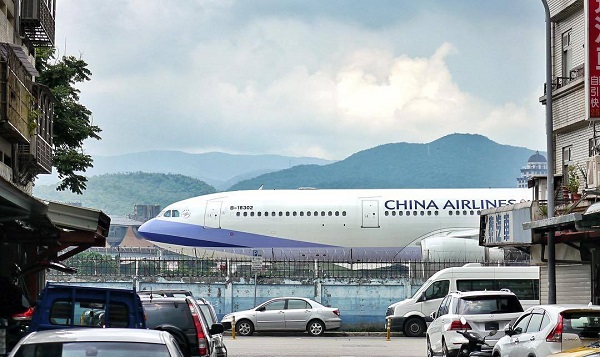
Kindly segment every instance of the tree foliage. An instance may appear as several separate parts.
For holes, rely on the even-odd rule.
[[[59,60],[56,55],[56,49],[37,49],[36,68],[40,74],[36,81],[49,87],[56,99],[54,110],[53,130],[54,136],[53,165],[56,169],[61,182],[56,189],[62,191],[68,189],[74,193],[82,194],[86,187],[87,178],[80,173],[93,166],[93,158],[84,152],[83,147],[84,140],[92,138],[98,140],[102,139],[99,135],[101,129],[91,123],[91,111],[78,102],[80,90],[74,86],[78,83],[90,80],[91,74],[86,62],[73,56],[62,56]]]

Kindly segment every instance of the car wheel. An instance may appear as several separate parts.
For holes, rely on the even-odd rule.
[[[254,326],[251,321],[247,320],[240,320],[236,325],[236,330],[239,335],[244,336],[249,336],[253,334],[254,330]]]
[[[427,342],[426,340],[427,346],[427,357],[433,357],[434,355],[434,353],[431,347],[431,343],[429,338],[427,335]]]
[[[422,319],[415,317],[411,318],[409,318],[406,322],[404,328],[404,335],[408,337],[419,337],[423,335],[426,329],[426,325],[424,321]]]
[[[319,320],[312,320],[308,323],[307,328],[307,330],[310,335],[314,336],[318,336],[322,335],[325,331],[325,325]]]

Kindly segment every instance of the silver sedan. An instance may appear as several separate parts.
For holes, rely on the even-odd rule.
[[[58,329],[33,332],[21,339],[11,352],[9,357],[48,356],[54,357],[67,356],[117,356],[140,357],[184,357],[173,337],[167,331],[121,328],[75,328],[73,329]]]
[[[313,300],[301,297],[282,297],[269,300],[252,309],[231,313],[224,316],[221,322],[225,328],[231,328],[234,324],[237,334],[244,336],[250,336],[256,331],[306,331],[311,335],[316,336],[320,336],[327,330],[339,329],[341,325],[340,312],[338,308],[324,306]]]

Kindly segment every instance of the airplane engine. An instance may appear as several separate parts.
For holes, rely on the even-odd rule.
[[[504,259],[504,251],[500,248],[492,248],[479,246],[479,241],[476,239],[451,237],[451,236],[426,237],[420,242],[423,261],[454,261],[461,262],[465,261],[490,262],[502,262]]]

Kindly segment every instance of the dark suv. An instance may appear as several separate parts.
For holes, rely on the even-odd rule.
[[[192,296],[174,297],[164,297],[151,294],[140,294],[148,328],[168,331],[175,337],[186,357],[197,356],[205,357],[203,356],[217,357],[219,350],[215,345],[215,339],[213,335],[222,334],[224,330],[222,324],[213,324],[209,327],[197,301]]]

